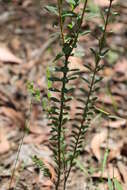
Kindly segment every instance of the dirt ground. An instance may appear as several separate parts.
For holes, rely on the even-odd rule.
[[[53,181],[55,177],[52,155],[49,145],[49,132],[48,121],[40,103],[34,101],[31,106],[31,99],[27,89],[27,81],[33,81],[36,87],[40,89],[42,98],[46,97],[47,88],[46,75],[46,68],[52,66],[52,60],[59,51],[58,37],[55,34],[59,31],[58,27],[53,27],[57,21],[57,17],[50,14],[44,9],[45,5],[56,2],[49,0],[22,0],[24,1],[13,0],[9,3],[4,0],[0,2],[0,190],[6,190],[8,189],[18,150],[24,131],[25,125],[28,124],[29,128],[29,133],[25,135],[21,149],[12,185],[12,189],[19,190],[48,190],[53,189]],[[105,78],[101,83],[101,88],[99,93],[97,106],[118,117],[111,119],[98,113],[93,120],[85,138],[84,147],[80,158],[77,159],[77,167],[72,172],[68,184],[68,190],[108,190],[108,175],[111,178],[115,177],[122,184],[123,190],[127,190],[127,18],[127,1],[118,0],[114,1],[113,9],[120,14],[108,25],[108,30],[114,31],[108,35],[107,44],[111,50],[102,62],[105,64],[104,70],[99,74]],[[99,36],[98,26],[101,20],[97,17],[89,19],[83,22],[83,29],[92,29],[92,34],[80,38],[79,43],[79,47],[85,55],[81,58],[77,57],[72,57],[70,67],[84,69],[83,64],[88,62],[94,62],[89,49],[97,46],[97,42],[95,35]],[[52,175],[51,179],[44,177],[42,173],[36,167],[33,163],[31,157],[36,154],[39,158],[44,159]],[[100,169],[102,165],[102,160],[107,147],[109,150],[107,164],[101,179]],[[103,9],[107,6],[107,0],[94,0],[95,3]],[[72,108],[71,113],[73,117],[76,105],[74,101],[71,106]],[[77,87],[80,86],[80,82],[76,82]]]

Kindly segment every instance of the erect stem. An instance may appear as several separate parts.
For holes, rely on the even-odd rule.
[[[66,189],[66,183],[71,171],[73,164],[73,160],[74,162],[76,152],[80,137],[82,132],[82,128],[85,120],[85,117],[83,117],[81,123],[80,127],[80,131],[79,131],[77,139],[75,145],[72,158],[70,161],[70,166],[65,179],[64,184],[64,189]],[[86,104],[83,115],[86,115],[87,110],[89,101],[93,87],[94,82],[96,73],[97,71],[97,67],[96,67],[93,74],[92,81],[91,83],[89,92]]]
[[[63,44],[64,44],[64,36],[63,27],[62,14],[62,4],[61,0],[57,0],[58,7],[59,17],[59,22],[60,26],[61,36]]]
[[[56,184],[56,190],[58,190],[60,184],[61,176],[61,137],[62,123],[63,117],[64,103],[63,101],[65,93],[63,92],[65,92],[66,84],[66,77],[67,73],[67,69],[64,69],[66,70],[66,72],[64,72],[62,87],[61,94],[61,101],[60,108],[60,112],[58,120],[59,121],[58,130],[58,176]],[[65,62],[65,68],[68,68],[67,67],[68,63],[68,57],[66,57]]]
[[[80,125],[80,129],[76,140],[75,146],[73,152],[73,154],[70,161],[70,165],[64,181],[64,190],[66,189],[66,183],[70,174],[71,170],[73,166],[73,161],[74,161],[77,149],[81,134],[82,134],[82,130],[84,122],[85,122],[86,116],[87,111],[89,102],[92,92],[94,84],[95,78],[97,71],[98,66],[100,61],[100,57],[98,56],[95,63],[95,68],[93,73],[92,80],[91,82],[89,91],[86,103],[84,110],[83,117]],[[100,55],[102,50],[104,46],[104,43],[106,32],[107,27],[109,19],[111,8],[113,0],[110,0],[110,2],[107,15],[104,29],[103,34],[101,40],[101,42],[99,48],[99,55]]]
[[[56,185],[56,190],[58,190],[60,184],[61,176],[61,130],[62,126],[63,114],[63,110],[64,104],[63,100],[64,96],[65,84],[66,84],[65,80],[63,80],[61,93],[61,97],[60,112],[58,120],[59,121],[58,128],[58,138],[57,142],[58,150],[58,175]],[[62,13],[62,4],[61,0],[57,0],[58,7],[59,17],[60,30],[61,34],[62,42],[64,45],[64,37],[63,28]],[[67,72],[65,72],[63,78],[63,79],[66,78]],[[67,64],[68,60],[65,60],[65,67],[67,67]]]
[[[69,55],[67,57],[65,54],[65,61],[64,65],[66,72],[64,72],[62,87],[61,93],[61,97],[60,112],[58,120],[59,121],[58,128],[58,175],[56,185],[56,190],[60,189],[59,188],[61,177],[61,165],[62,167],[61,158],[61,137],[62,123],[63,117],[64,103],[63,101],[65,92],[66,84],[67,69],[68,61],[70,55],[72,51],[75,47],[76,46],[72,46],[72,49]],[[61,4],[60,0],[56,1],[58,2],[59,18],[61,34],[62,42],[63,40],[63,46],[64,44],[64,37],[63,28],[62,15]],[[80,30],[83,20],[88,0],[86,0],[84,4],[84,5],[80,21],[79,26],[76,37],[75,38],[73,42],[74,42],[74,44],[76,43],[79,35]]]

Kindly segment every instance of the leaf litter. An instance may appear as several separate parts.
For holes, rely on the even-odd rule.
[[[58,31],[49,26],[53,23],[53,19],[47,17],[47,13],[42,11],[38,14],[38,5],[30,0],[23,1],[22,5],[18,5],[17,1],[13,4],[8,5],[4,4],[6,8],[7,14],[3,17],[0,16],[1,21],[0,52],[0,128],[0,154],[1,156],[0,165],[7,166],[3,169],[6,174],[1,181],[1,189],[4,190],[8,188],[8,181],[14,160],[16,157],[16,151],[24,129],[26,120],[30,118],[30,132],[25,136],[23,145],[21,150],[20,157],[16,172],[16,176],[19,178],[16,189],[24,189],[25,187],[29,189],[52,189],[52,182],[55,177],[53,166],[52,158],[48,141],[49,134],[49,130],[47,126],[47,121],[44,113],[39,103],[35,102],[32,109],[31,117],[29,117],[29,100],[28,93],[26,89],[26,83],[28,80],[33,81],[36,85],[40,87],[42,97],[46,97],[45,73],[47,65],[53,58],[59,48],[59,46],[56,39],[49,43],[48,39],[50,34]],[[87,169],[90,169],[91,165],[96,168],[100,164],[103,157],[103,152],[107,145],[108,133],[108,129],[110,128],[109,154],[103,176],[107,181],[109,173],[111,178],[113,177],[113,168],[115,177],[126,187],[126,172],[127,144],[126,140],[127,128],[126,122],[127,114],[127,102],[126,95],[127,89],[126,85],[127,75],[126,69],[127,65],[126,56],[126,45],[127,43],[125,30],[126,26],[127,6],[126,2],[117,1],[121,4],[121,8],[116,6],[121,15],[111,27],[118,27],[122,32],[115,31],[115,35],[110,35],[108,41],[111,46],[114,50],[120,50],[118,60],[114,59],[113,63],[109,60],[105,58],[104,63],[106,66],[103,74],[105,79],[101,83],[102,87],[101,91],[98,97],[98,107],[100,107],[103,101],[104,108],[112,114],[121,117],[122,119],[109,120],[108,118],[104,118],[103,122],[97,123],[95,120],[88,132],[88,143],[82,154],[83,163],[87,164]],[[87,74],[87,70],[83,68],[84,61],[88,59],[92,63],[89,47],[93,44],[96,48],[96,40],[92,37],[88,36],[85,38],[81,38],[79,42],[84,50],[85,48],[85,54],[83,58],[76,57],[72,57],[70,67],[73,68],[79,68]],[[34,154],[43,159],[45,159],[52,174],[52,179],[45,179],[41,173],[37,174],[31,161],[30,158]],[[72,179],[74,179],[72,185],[70,182],[69,187],[74,190],[78,181],[85,185],[87,181],[87,177],[77,171],[72,173]],[[96,31],[99,20],[95,22],[90,21],[87,25]],[[100,6],[105,7],[107,6],[108,1],[96,0],[95,3]],[[95,179],[99,182],[100,173],[95,173],[90,177]],[[103,88],[107,84],[111,92],[111,97]],[[76,105],[72,100],[71,111],[72,117]],[[117,105],[117,109],[114,110],[113,105],[113,98]],[[4,9],[0,4],[0,9],[2,14],[4,13]],[[96,186],[93,182],[90,186],[95,190]],[[78,82],[77,80],[76,87],[80,86],[79,80]],[[115,166],[111,163],[115,159]],[[114,6],[118,2],[114,1]],[[83,27],[86,27],[85,23],[83,23]],[[23,165],[25,161],[26,169]],[[44,0],[44,4],[48,2]],[[48,3],[53,3],[49,0]],[[97,160],[94,159],[95,156]]]

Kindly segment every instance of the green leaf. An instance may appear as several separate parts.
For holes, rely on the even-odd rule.
[[[94,106],[95,110],[105,115],[109,116],[111,114],[107,112],[101,108],[99,108],[95,106],[95,108]]]
[[[43,98],[42,103],[42,108],[45,110],[47,110],[48,102],[47,98]]]
[[[62,15],[62,18],[69,17],[76,17],[77,15],[77,14],[71,11],[64,11]]]
[[[58,60],[62,57],[64,56],[62,55],[64,54],[60,53],[59,54],[58,53],[53,61],[54,62]]]
[[[109,49],[105,49],[107,50],[102,51],[100,55],[99,54],[100,58],[104,58],[107,53],[108,53]]]
[[[65,43],[63,47],[63,53],[67,56],[69,56],[71,53],[72,49],[69,45],[68,43]]]
[[[84,68],[85,67],[90,71],[92,71],[91,65],[87,64],[84,64]]]
[[[123,190],[122,186],[119,181],[115,178],[113,180],[115,187],[116,190]]]
[[[48,5],[44,7],[46,8],[45,9],[49,12],[54,14],[58,16],[59,15],[56,7],[54,6]]]
[[[94,84],[98,83],[99,82],[103,79],[103,77],[99,77],[99,78],[96,77]]]
[[[108,189],[111,190],[115,190],[113,188],[113,184],[109,176],[108,178]]]
[[[40,101],[40,90],[38,89],[35,90],[35,95],[34,95],[36,100],[39,101]]]
[[[92,30],[88,30],[78,33],[82,36],[86,35],[92,32],[90,31]]]
[[[28,80],[27,84],[27,88],[29,92],[33,95],[34,93],[34,83],[33,82],[29,82]]]
[[[56,77],[49,77],[48,80],[53,82],[57,81],[55,82],[62,81],[60,78]]]
[[[77,79],[77,76],[73,77],[68,78],[69,82],[71,80],[73,80]]]
[[[55,102],[59,103],[61,101],[57,99],[58,98],[52,97],[50,99]]]
[[[76,4],[75,0],[67,0],[65,1],[72,5],[76,5]]]
[[[104,157],[102,164],[102,166],[101,171],[102,169],[101,173],[102,171],[102,175],[103,177],[104,170],[106,166],[107,162],[107,157],[108,159],[109,152],[108,147],[105,152]]]
[[[49,88],[50,91],[56,92],[60,92],[61,91],[55,88]]]
[[[89,84],[91,82],[89,80],[83,77],[81,77],[85,82]]]
[[[43,159],[39,159],[36,155],[32,157],[32,160],[37,167],[43,172],[44,176],[49,177],[51,177],[51,174],[49,170],[46,166],[42,160]]]
[[[51,75],[51,71],[49,67],[47,67],[46,72],[46,77],[48,89],[48,93],[47,93],[49,100],[51,96],[51,93],[49,92],[49,88],[53,87],[52,86],[52,81],[49,80],[49,79]]]

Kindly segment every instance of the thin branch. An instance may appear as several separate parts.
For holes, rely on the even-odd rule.
[[[61,36],[63,44],[64,44],[64,36],[63,27],[62,14],[62,4],[61,0],[57,0],[58,7],[59,17],[59,21],[61,33]]]
[[[19,144],[16,157],[13,170],[12,171],[11,178],[9,184],[9,189],[13,188],[12,187],[12,183],[15,175],[16,169],[20,154],[23,143],[26,133],[26,129],[29,129],[29,125],[28,125],[26,120],[25,128],[21,138],[20,144]],[[30,114],[31,112],[32,106],[32,102],[30,102]]]

